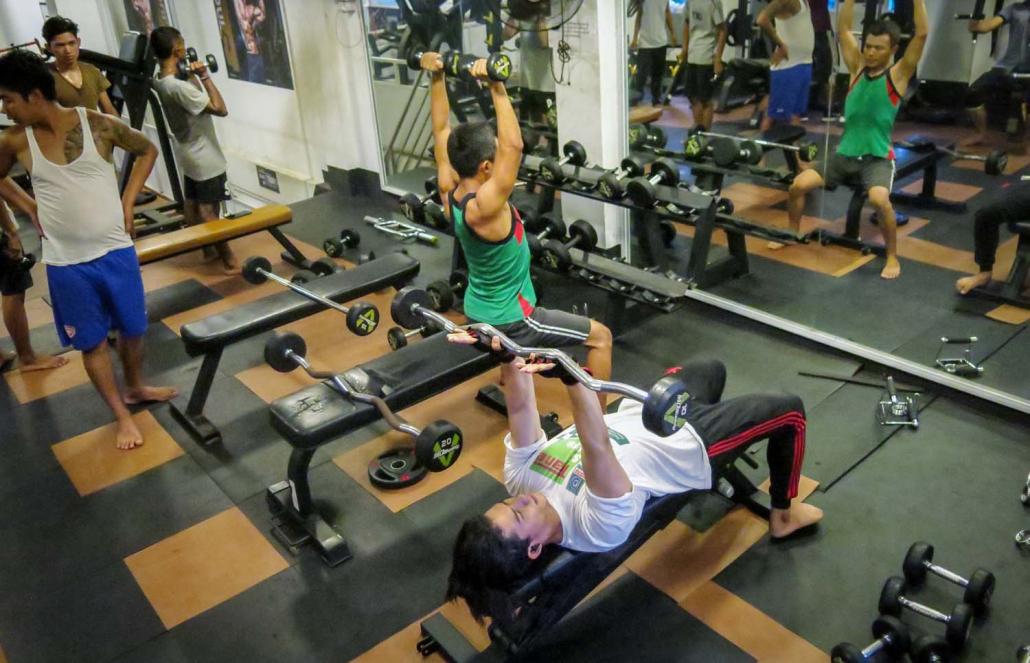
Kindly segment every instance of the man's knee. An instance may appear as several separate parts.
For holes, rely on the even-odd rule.
[[[805,170],[795,177],[788,191],[790,196],[795,198],[805,196],[811,191],[820,187],[823,183],[822,177],[815,170]]]
[[[591,320],[590,329],[585,345],[590,348],[599,349],[610,350],[613,343],[613,337],[609,328],[605,325],[595,320]]]
[[[877,186],[871,188],[868,192],[868,200],[871,205],[874,206],[881,215],[885,215],[893,211],[889,190],[884,187]]]

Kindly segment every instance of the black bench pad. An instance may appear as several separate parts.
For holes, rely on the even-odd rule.
[[[449,343],[444,334],[438,334],[424,340],[379,357],[349,370],[342,374],[349,384],[360,384],[366,381],[383,386],[367,390],[382,396],[391,409],[398,411],[431,397],[487,371],[499,363],[494,355],[470,347]],[[270,412],[273,426],[293,447],[304,448],[318,447],[337,437],[380,419],[379,413],[373,406],[349,401],[326,383],[319,383],[272,402]]]
[[[1009,223],[1009,230],[1013,233],[1021,236],[1030,238],[1030,221],[1022,221],[1018,222],[1013,222]]]
[[[189,356],[199,356],[303,318],[325,309],[324,305],[287,290],[204,319],[183,325],[180,332]],[[345,302],[389,287],[406,284],[418,274],[421,264],[412,257],[398,253],[392,253],[349,270],[322,277],[304,285],[308,289],[338,303]]]
[[[763,133],[762,139],[766,141],[792,145],[796,143],[807,135],[807,131],[804,126],[788,125],[775,125]]]

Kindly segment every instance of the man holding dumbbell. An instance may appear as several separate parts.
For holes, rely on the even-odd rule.
[[[6,368],[17,356],[20,371],[26,372],[56,368],[67,364],[67,357],[36,354],[32,346],[28,322],[24,304],[26,291],[32,287],[31,264],[23,263],[25,255],[17,228],[4,203],[0,201],[0,295],[2,299],[2,312],[4,324],[15,347],[15,354],[0,352],[0,368]]]
[[[891,65],[900,40],[900,28],[890,20],[877,20],[867,28],[862,49],[851,31],[854,14],[854,0],[844,0],[839,9],[838,32],[842,55],[851,75],[851,83],[844,109],[845,129],[836,153],[828,157],[824,177],[814,168],[802,172],[795,177],[789,191],[788,213],[790,230],[800,236],[800,224],[807,193],[820,187],[841,184],[861,187],[867,193],[869,202],[876,208],[885,243],[886,263],[880,274],[885,280],[900,277],[901,268],[897,256],[896,221],[890,197],[895,171],[891,134],[901,101],[915,72],[927,41],[929,26],[925,0],[913,0],[915,32],[901,59]]]
[[[531,571],[533,564],[549,543],[584,552],[604,552],[622,544],[639,521],[645,501],[651,497],[712,488],[713,470],[730,463],[755,442],[768,438],[767,457],[770,470],[770,534],[777,542],[817,523],[824,515],[818,507],[796,501],[805,446],[805,414],[800,398],[790,395],[747,395],[721,402],[726,368],[716,360],[694,361],[666,372],[683,381],[690,396],[685,413],[686,425],[666,438],[651,432],[642,422],[642,404],[626,397],[613,414],[604,414],[592,392],[561,365],[509,357],[502,365],[510,431],[505,440],[505,485],[512,497],[494,505],[483,515],[467,520],[457,536],[446,599],[464,598],[478,621],[489,615],[493,599]],[[541,431],[532,374],[561,379],[566,384],[575,425],[549,440]],[[449,335],[451,342],[477,344],[477,337],[464,332]],[[491,349],[503,354],[500,339],[494,337]]]
[[[1010,28],[1006,51],[998,58],[993,67],[972,83],[966,95],[966,107],[972,117],[975,129],[974,135],[962,143],[963,148],[980,144],[986,140],[987,128],[987,117],[986,104],[989,99],[999,96],[1008,97],[1016,83],[1012,76],[1015,71],[1026,72],[1030,62],[1030,52],[1027,47],[1027,42],[1030,37],[1030,0],[1006,5],[997,15],[990,18],[973,19],[969,21],[968,28],[973,35],[991,33],[1006,25]],[[1017,149],[1021,154],[1025,149],[1025,135],[1019,135]],[[1025,118],[1024,97],[1019,113]]]
[[[157,158],[157,149],[144,135],[115,118],[82,108],[66,109],[56,102],[55,82],[41,58],[25,50],[15,50],[0,57],[0,96],[4,113],[17,124],[0,135],[0,179],[6,176],[17,159],[30,175],[38,207],[38,221],[43,232],[42,250],[57,331],[62,343],[81,351],[87,374],[117,419],[116,446],[125,450],[142,446],[144,439],[128,409],[127,405],[169,400],[179,393],[174,387],[154,387],[143,382],[143,337],[148,324],[140,267],[132,241],[135,200]],[[116,146],[137,156],[121,197],[112,162]],[[118,347],[125,375],[126,391],[119,390],[106,341],[111,329],[119,330]]]
[[[714,105],[712,99],[715,89],[715,81],[723,72],[723,53],[728,36],[728,30],[723,11],[723,0],[691,0],[685,11],[682,52],[680,58],[682,66],[686,66],[685,84],[694,119],[694,126],[707,130],[712,128]]]
[[[491,80],[491,69],[485,59],[462,65],[471,77],[488,83],[494,106],[497,124],[496,135],[488,122],[469,123],[450,128],[450,111],[444,74],[444,59],[439,53],[422,53],[418,66],[431,74],[431,113],[440,193],[465,256],[468,268],[468,283],[464,295],[465,314],[472,320],[496,326],[519,343],[528,346],[566,347],[581,344],[587,347],[587,366],[600,380],[610,376],[612,336],[607,327],[586,317],[535,306],[537,298],[530,276],[530,250],[523,223],[509,200],[515,184],[522,157],[523,146],[520,126],[502,80]]]
[[[212,116],[226,117],[228,113],[225,103],[209,72],[207,64],[196,59],[186,59],[187,50],[181,33],[172,26],[164,26],[152,31],[150,38],[151,49],[159,61],[159,70],[155,84],[174,142],[176,160],[183,173],[184,219],[189,226],[219,218],[221,203],[227,199],[226,161],[216,135]],[[226,274],[239,274],[238,262],[227,242],[221,242],[214,246]],[[188,62],[189,80],[181,80],[178,76],[180,65],[184,60]]]

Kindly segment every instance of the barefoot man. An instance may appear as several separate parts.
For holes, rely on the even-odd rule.
[[[862,48],[853,34],[854,0],[844,0],[838,18],[838,33],[842,56],[852,78],[844,109],[845,129],[836,153],[827,159],[825,180],[816,169],[805,170],[795,178],[790,188],[788,212],[790,228],[797,235],[800,231],[800,223],[807,193],[826,185],[860,186],[867,194],[869,203],[876,208],[885,243],[886,263],[880,274],[883,279],[896,279],[902,271],[897,256],[896,219],[890,197],[895,170],[891,135],[901,101],[916,70],[927,40],[928,22],[925,0],[915,0],[913,4],[915,30],[901,58],[892,65],[901,37],[900,28],[893,21],[878,19],[867,27]]]
[[[80,107],[68,109],[57,104],[54,79],[40,57],[25,50],[14,50],[0,58],[0,100],[3,112],[17,124],[0,134],[0,179],[7,176],[16,159],[30,174],[38,208],[38,222],[42,232],[42,250],[58,334],[63,343],[81,351],[88,376],[117,419],[116,445],[121,449],[133,449],[145,442],[126,405],[169,400],[177,394],[176,388],[147,386],[142,377],[143,338],[147,325],[143,285],[133,240],[133,204],[157,157],[157,148],[141,133],[112,117]],[[115,146],[138,156],[120,199],[112,159]],[[107,334],[113,328],[119,332],[118,348],[126,384],[124,392],[119,389],[107,345]]]

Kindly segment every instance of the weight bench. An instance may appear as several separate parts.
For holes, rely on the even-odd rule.
[[[640,520],[623,544],[612,550],[602,553],[577,552],[551,545],[542,553],[533,570],[509,596],[511,610],[505,615],[492,615],[488,633],[492,644],[481,653],[438,611],[420,624],[422,638],[418,644],[418,651],[424,656],[439,652],[444,659],[455,663],[501,661],[529,652],[536,641],[563,618],[657,532],[668,526],[691,500],[703,495],[706,491],[691,491],[651,498],[644,506]],[[712,473],[716,483],[721,475],[734,489],[734,500],[764,518],[768,518],[770,512],[751,498],[758,489],[731,463]]]
[[[922,170],[922,192],[915,194],[892,190],[890,196],[891,202],[927,209],[936,209],[954,213],[964,213],[967,209],[966,203],[941,200],[935,193],[938,171],[938,163],[949,155],[937,149],[911,149],[894,144],[896,182]],[[835,244],[858,250],[865,254],[885,255],[885,246],[864,242],[860,237],[861,212],[867,200],[866,191],[855,189],[848,207],[844,233],[836,233],[825,230],[818,231],[817,236],[821,244]],[[931,142],[922,136],[910,136],[903,141],[910,144]],[[907,215],[896,213],[899,227],[907,222]]]
[[[267,488],[266,498],[273,515],[280,519],[272,533],[290,549],[311,542],[329,566],[335,566],[352,557],[343,537],[314,508],[308,478],[309,465],[317,449],[332,440],[381,419],[381,415],[372,405],[354,402],[344,398],[329,384],[322,382],[275,401],[270,408],[272,425],[292,446],[286,480]],[[494,354],[447,342],[445,334],[437,334],[422,341],[381,356],[341,373],[341,378],[355,389],[382,397],[392,410],[399,411],[452,388],[499,365]]]
[[[1009,222],[1008,229],[1019,237],[1015,260],[1007,278],[1005,282],[993,282],[985,286],[973,289],[970,294],[992,300],[1005,302],[1019,306],[1030,308],[1030,297],[1023,294],[1029,287],[1026,280],[1030,274],[1030,221]]]
[[[288,290],[246,304],[226,312],[184,325],[179,329],[187,352],[191,357],[205,356],[185,409],[176,401],[171,404],[172,414],[199,443],[209,445],[221,441],[221,433],[203,414],[223,350],[228,346],[325,310],[324,306]],[[391,286],[397,288],[407,285],[420,271],[420,262],[401,253],[392,253],[351,269],[322,277],[307,283],[304,287],[337,303],[346,302]]]
[[[284,248],[282,258],[291,264],[301,267],[307,265],[307,260],[297,247],[282,232],[279,227],[292,222],[292,212],[289,207],[281,205],[271,205],[256,208],[236,218],[221,218],[169,232],[145,237],[134,244],[141,265],[180,255],[219,243],[267,230]]]

